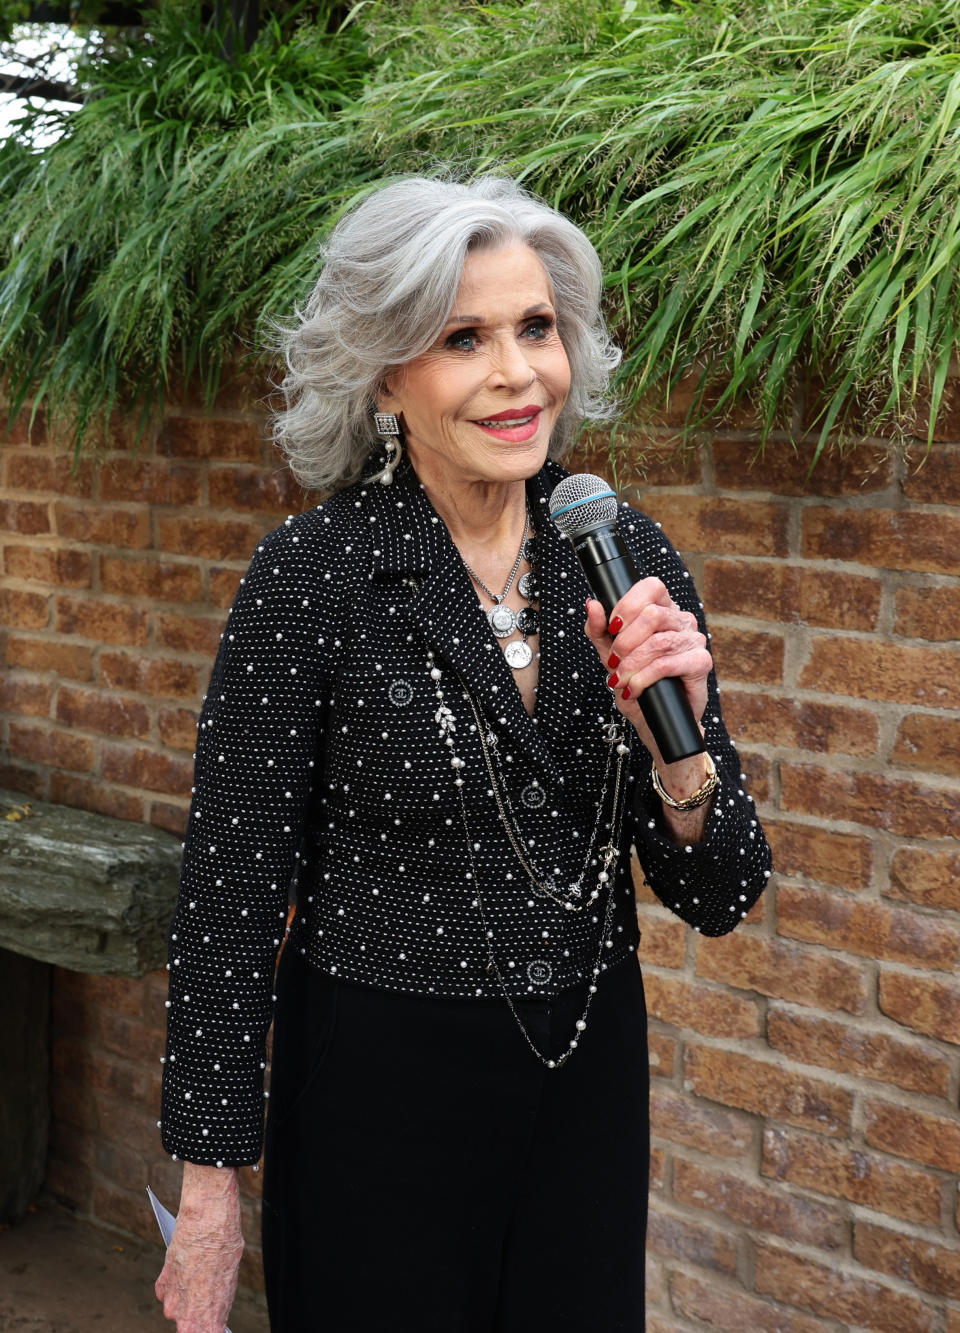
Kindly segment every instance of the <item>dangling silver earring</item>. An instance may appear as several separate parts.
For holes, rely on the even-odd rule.
[[[393,474],[402,460],[402,438],[398,417],[392,413],[373,412],[373,418],[375,431],[384,443],[387,454],[387,462],[378,479],[384,486],[393,482]]]

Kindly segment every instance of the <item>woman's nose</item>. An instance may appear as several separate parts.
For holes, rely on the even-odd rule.
[[[512,389],[521,389],[529,386],[535,378],[535,371],[526,354],[526,350],[512,337],[498,343],[495,349],[491,367],[490,379],[493,384],[501,384]]]

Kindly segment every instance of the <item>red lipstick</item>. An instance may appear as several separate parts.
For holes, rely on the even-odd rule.
[[[520,443],[531,439],[537,434],[542,406],[532,405],[521,408],[510,409],[473,421],[477,426],[487,434],[505,442]]]
[[[487,415],[481,420],[488,421],[505,421],[537,415],[543,408],[539,405],[529,405],[520,408],[512,409],[508,409],[502,412]]]

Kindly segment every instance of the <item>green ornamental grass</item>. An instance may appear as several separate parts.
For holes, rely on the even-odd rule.
[[[308,23],[269,21],[251,51],[224,61],[219,35],[204,28],[190,3],[163,3],[147,38],[126,55],[108,56],[92,73],[89,101],[65,118],[63,136],[43,153],[30,152],[22,140],[8,139],[0,150],[0,191],[9,205],[0,224],[0,365],[14,414],[27,399],[55,413],[69,412],[78,446],[96,415],[104,419],[114,405],[159,409],[174,384],[200,379],[212,403],[223,367],[247,350],[256,315],[270,303],[287,310],[301,294],[315,261],[318,235],[344,185],[344,161],[351,190],[373,171],[344,141],[337,115],[361,90],[367,55],[356,28],[330,32],[324,12]]]
[[[78,430],[114,397],[160,402],[172,373],[202,376],[213,394],[221,364],[252,331],[261,312],[282,316],[310,281],[319,234],[354,191],[392,171],[499,167],[518,175],[583,225],[599,249],[608,277],[608,316],[626,350],[618,388],[627,409],[664,394],[684,375],[696,381],[691,428],[749,397],[761,407],[764,438],[783,424],[800,379],[819,385],[816,427],[821,448],[835,428],[910,427],[918,399],[931,397],[930,437],[958,341],[957,251],[960,244],[960,3],[853,4],[845,0],[723,3],[569,0],[487,4],[396,1],[358,6],[346,28],[330,34],[321,22],[269,26],[249,55],[228,66],[174,6],[162,5],[152,47],[137,62],[101,68],[95,97],[73,118],[63,139],[40,157],[11,142],[0,153],[4,198],[15,200],[0,225],[0,364],[20,398],[76,403]]]

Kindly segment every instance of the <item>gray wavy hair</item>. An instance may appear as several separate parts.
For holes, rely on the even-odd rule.
[[[615,415],[608,394],[610,377],[622,355],[609,338],[600,310],[602,271],[594,246],[574,223],[504,175],[484,175],[467,182],[421,176],[398,178],[367,195],[338,221],[321,253],[322,270],[314,288],[292,326],[279,330],[278,343],[287,368],[281,385],[285,406],[273,414],[272,435],[301,486],[326,492],[356,481],[377,441],[371,415],[385,373],[421,355],[435,342],[449,318],[469,252],[519,242],[527,244],[542,261],[554,289],[558,330],[570,364],[571,388],[550,440],[550,457],[563,456],[584,420],[605,420]]]

